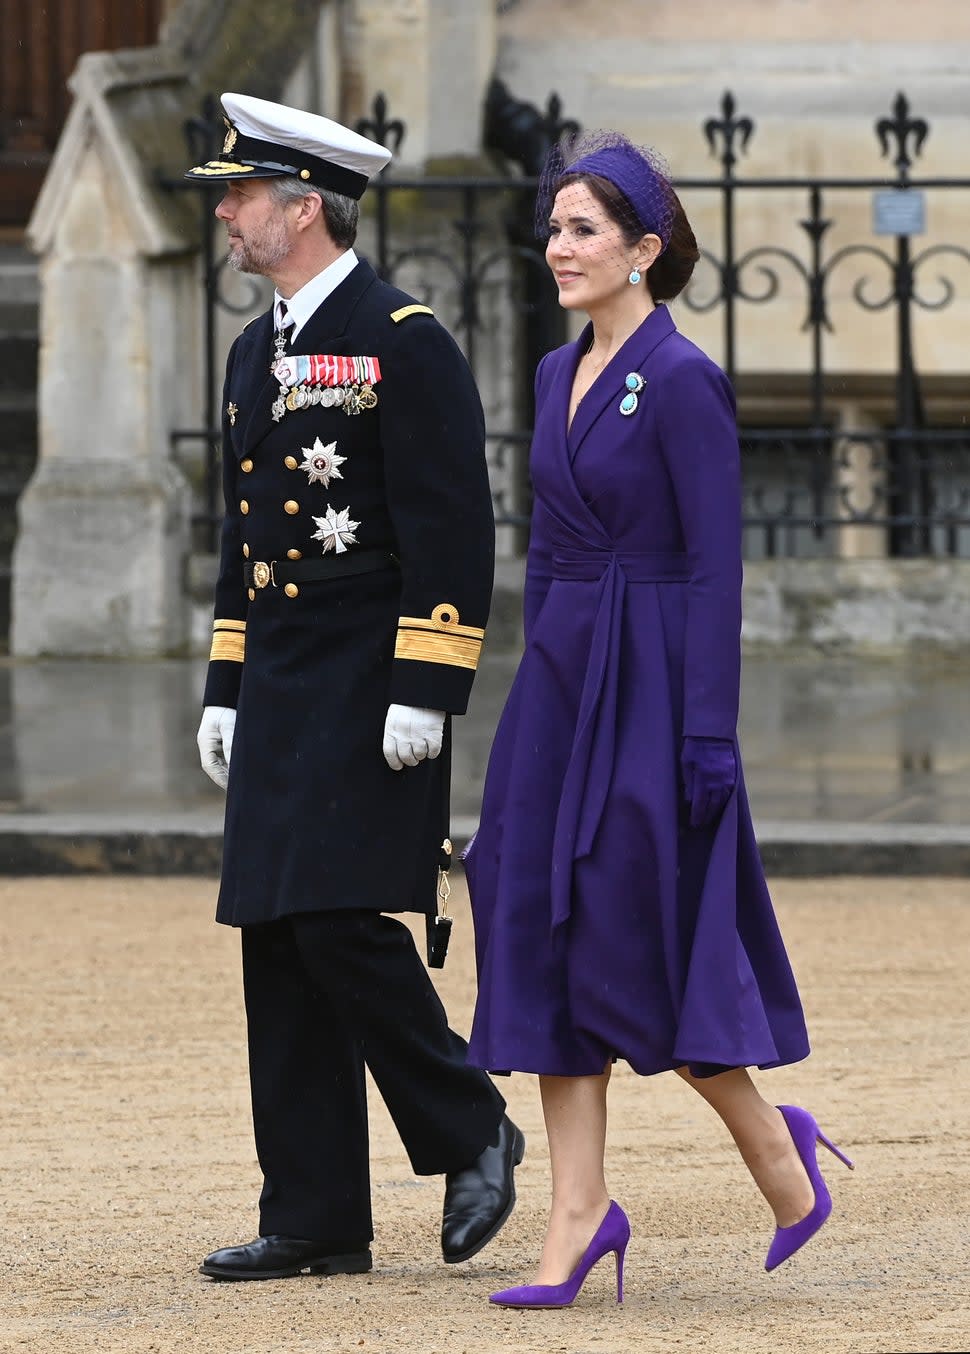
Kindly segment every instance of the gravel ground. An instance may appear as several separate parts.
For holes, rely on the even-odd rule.
[[[611,1092],[610,1185],[633,1221],[625,1305],[614,1304],[609,1263],[598,1266],[573,1310],[523,1313],[489,1308],[488,1291],[527,1279],[538,1249],[547,1196],[548,1167],[535,1082],[518,1074],[503,1084],[513,1116],[528,1135],[517,1210],[495,1243],[465,1266],[444,1267],[438,1253],[441,1182],[416,1179],[376,1093],[371,1108],[376,1237],[373,1274],[244,1284],[212,1284],[196,1271],[206,1250],[254,1236],[260,1178],[251,1137],[237,935],[213,924],[213,880],[111,878],[0,880],[0,935],[5,969],[0,998],[0,1151],[3,1209],[0,1349],[78,1354],[105,1350],[175,1354],[314,1354],[323,1351],[429,1354],[617,1354],[677,1350],[743,1354],[795,1350],[874,1354],[967,1350],[970,1345],[970,1179],[966,961],[970,948],[970,884],[946,879],[776,881],[776,902],[805,1002],[815,1052],[805,1064],[761,1075],[762,1088],[776,1101],[805,1104],[857,1163],[852,1175],[825,1153],[820,1161],[836,1202],[831,1222],[811,1245],[770,1277],[762,1269],[771,1220],[718,1121],[677,1077],[641,1079],[618,1067]],[[470,923],[459,883],[453,951],[437,981],[457,1029],[468,1031],[474,988]]]

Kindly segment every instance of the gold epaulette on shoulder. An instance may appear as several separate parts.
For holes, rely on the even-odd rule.
[[[244,659],[246,621],[233,619],[215,619],[213,623],[213,638],[209,657],[210,661],[222,660],[242,663]]]
[[[425,305],[416,303],[404,306],[391,313],[390,317],[393,322],[398,323],[410,316],[416,314],[423,314],[434,315],[433,309]]]
[[[428,662],[477,670],[485,633],[483,628],[459,625],[459,610],[450,604],[444,603],[435,607],[430,618],[399,617],[395,658]]]

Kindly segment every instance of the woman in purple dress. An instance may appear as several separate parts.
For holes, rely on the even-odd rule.
[[[794,1063],[810,1052],[801,1005],[764,879],[747,803],[736,735],[740,681],[741,525],[740,461],[732,389],[722,370],[676,329],[665,303],[685,287],[698,256],[694,234],[656,157],[614,133],[554,149],[544,172],[536,213],[562,306],[590,317],[578,340],[546,355],[536,373],[536,423],[531,455],[534,507],[524,603],[525,651],[491,750],[479,830],[465,857],[475,923],[479,989],[468,1059],[489,1071],[538,1073],[551,1160],[553,1202],[535,1283],[491,1295],[510,1306],[568,1306],[595,1261],[615,1252],[619,1299],[629,1222],[607,1191],[604,1172],[607,1090],[612,1062],[624,1058],[639,1075],[675,1070],[722,1118],[774,1215],[776,1229],[765,1264],[772,1270],[816,1233],[832,1206],[816,1162],[818,1140],[835,1149],[806,1110],[766,1102],[746,1070]]]

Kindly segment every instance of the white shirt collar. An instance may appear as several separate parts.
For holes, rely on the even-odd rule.
[[[280,302],[285,301],[288,314],[293,317],[293,326],[288,337],[291,342],[322,303],[350,274],[359,262],[354,250],[350,248],[306,283],[290,298],[283,298],[278,291],[274,291],[274,328],[280,328]]]

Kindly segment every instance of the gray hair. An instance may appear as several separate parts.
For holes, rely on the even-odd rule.
[[[274,201],[279,205],[300,199],[311,193],[317,194],[321,199],[326,227],[335,245],[342,248],[351,248],[356,239],[359,216],[359,203],[353,199],[302,181],[290,176],[279,176],[271,179],[270,190]]]

